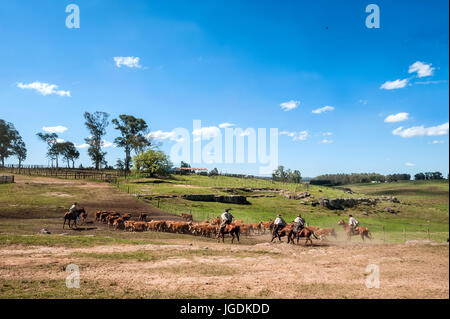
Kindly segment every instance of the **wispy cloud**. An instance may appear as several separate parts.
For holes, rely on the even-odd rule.
[[[110,148],[111,147],[115,148],[117,146],[112,142],[108,142],[110,141],[103,140],[102,143],[102,147],[106,148]]]
[[[192,134],[194,135],[194,140],[202,139],[206,139],[206,140],[214,138],[220,135],[220,130],[218,127],[214,126],[209,126],[211,127],[202,127],[199,129],[197,129],[193,130]]]
[[[226,128],[233,127],[236,125],[231,123],[226,122],[224,123],[219,124],[219,128]]]
[[[400,112],[402,113],[399,113],[387,116],[384,121],[384,122],[389,123],[401,122],[409,119],[409,114],[405,112]]]
[[[392,134],[395,135],[400,136],[404,138],[409,138],[419,136],[432,136],[447,135],[449,132],[449,122],[436,126],[426,128],[423,126],[417,126],[405,129],[402,127],[400,127],[392,131]]]
[[[142,68],[142,66],[140,64],[140,58],[138,57],[129,56],[127,57],[114,57],[114,61],[115,61],[117,67],[125,66],[131,68]]]
[[[408,84],[408,79],[404,79],[402,80],[398,79],[394,81],[387,81],[383,84],[382,84],[380,88],[383,89],[387,90],[391,90],[403,88]]]
[[[434,140],[430,143],[433,144],[441,144],[446,142],[443,140]]]
[[[75,146],[76,148],[83,149],[87,148],[90,146],[86,143],[82,143],[84,144],[76,145]]]
[[[335,142],[332,140],[326,139],[321,140],[319,143],[324,144],[330,144]]]
[[[429,80],[425,81],[417,81],[413,84],[426,85],[431,84],[435,84],[448,83],[448,80]]]
[[[332,110],[336,109],[332,106],[324,106],[324,107],[316,109],[311,112],[314,114],[320,114],[324,112],[330,111],[334,111]]]
[[[413,167],[417,165],[412,163],[406,162],[405,165],[409,167]]]
[[[292,110],[296,108],[300,105],[300,101],[299,101],[289,100],[291,101],[281,103],[280,106],[284,111],[288,111]]]
[[[165,132],[161,130],[157,130],[159,131],[149,132],[151,133],[147,134],[147,138],[150,138],[158,140],[167,140],[179,142],[183,142],[184,140],[183,138],[179,138],[176,132],[174,131]]]
[[[417,77],[420,78],[430,76],[434,75],[433,74],[435,69],[430,62],[430,64],[427,64],[423,62],[417,61],[409,67],[409,69],[408,73],[417,73]]]
[[[281,135],[285,135],[291,137],[292,140],[295,141],[303,141],[307,139],[309,135],[308,131],[292,132],[286,131],[282,131],[278,134]]]
[[[62,126],[58,125],[60,126],[49,127],[45,127],[45,126],[41,129],[45,132],[50,133],[63,133],[68,130],[67,129],[66,127]]]
[[[17,87],[21,89],[29,89],[37,91],[39,93],[44,96],[50,95],[54,95],[71,97],[71,95],[70,91],[57,90],[58,86],[54,84],[45,83],[36,81],[28,84],[20,83],[17,84]]]

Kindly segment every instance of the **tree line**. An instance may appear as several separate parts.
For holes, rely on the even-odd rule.
[[[441,180],[445,178],[441,172],[426,172],[424,173],[418,173],[414,175],[415,180]]]
[[[361,183],[380,182],[391,182],[405,180],[411,180],[411,174],[396,174],[384,175],[376,173],[353,173],[351,174],[326,174],[318,176],[311,180],[310,184],[333,185],[340,185]]]

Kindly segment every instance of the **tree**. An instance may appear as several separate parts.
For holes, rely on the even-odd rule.
[[[154,177],[157,176],[162,177],[170,175],[171,170],[173,165],[168,158],[168,156],[161,151],[157,150],[149,149],[147,151],[139,153],[133,157],[133,170],[137,173],[146,175],[150,177]]]
[[[218,176],[219,174],[219,172],[217,168],[215,168],[211,170],[208,175],[211,176]]]
[[[125,170],[125,165],[123,160],[122,159],[118,159],[115,166],[117,167],[115,168],[121,171]]]
[[[13,148],[14,154],[17,158],[18,160],[18,164],[19,168],[21,168],[22,162],[26,159],[27,155],[27,151],[26,146],[21,137],[19,136],[20,137],[16,139],[13,144]]]
[[[112,122],[115,126],[115,129],[119,130],[122,136],[115,138],[114,143],[119,147],[123,147],[125,150],[125,158],[124,162],[125,166],[125,170],[130,170],[131,155],[131,151],[134,150],[135,154],[137,154],[145,150],[145,148],[150,146],[151,144],[147,137],[143,135],[147,133],[148,125],[144,120],[140,118],[136,118],[131,115],[121,114],[118,119],[113,119]]]
[[[79,158],[80,154],[73,143],[71,142],[62,142],[64,143],[59,143],[55,144],[55,148],[57,149],[58,155],[61,155],[66,162],[67,163],[67,167],[70,168],[70,163],[72,163],[72,168],[74,168],[75,159]]]
[[[57,154],[56,150],[52,147],[57,143],[58,136],[56,133],[52,133],[48,134],[49,133],[42,133],[40,132],[36,134],[39,138],[39,139],[47,144],[47,156],[52,162],[52,167],[53,165],[53,160],[57,159],[56,160],[56,165],[58,168],[58,160],[57,155],[55,159],[55,154]]]
[[[290,178],[293,183],[300,183],[302,179],[300,171],[296,170],[294,170]]]
[[[13,155],[21,156],[20,160],[23,159],[23,150],[25,150],[25,158],[26,156],[26,151],[25,146],[19,133],[15,128],[13,124],[0,119],[0,153],[1,167],[4,167],[4,163],[7,158]],[[21,152],[21,155],[17,155],[17,151]]]
[[[425,174],[423,173],[418,173],[414,175],[415,180],[425,180]]]
[[[180,166],[180,168],[182,168],[180,171],[180,174],[183,175],[187,175],[191,174],[191,171],[189,170],[184,170],[183,168],[191,168],[191,165],[190,164],[183,161],[181,161]]]
[[[95,166],[95,169],[98,170],[100,166],[106,163],[105,157],[107,153],[102,151],[102,138],[106,133],[106,128],[109,124],[108,117],[109,119],[109,114],[105,112],[96,112],[92,113],[84,112],[85,124],[91,135],[91,136],[84,139],[89,146],[88,150],[88,154],[92,161]]]

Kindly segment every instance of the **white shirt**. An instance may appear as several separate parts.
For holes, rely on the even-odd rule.
[[[77,204],[76,206],[75,204],[71,206],[70,210],[75,210],[77,208]]]
[[[226,212],[221,215],[221,219],[224,221],[232,220],[232,215],[230,213]]]
[[[277,217],[274,222],[275,225],[285,225],[286,223],[282,217]]]
[[[353,217],[350,217],[349,222],[349,226],[353,226],[358,224],[357,220]]]
[[[305,222],[303,218],[299,217],[298,217],[293,221],[298,224],[299,223],[301,223],[303,225]]]

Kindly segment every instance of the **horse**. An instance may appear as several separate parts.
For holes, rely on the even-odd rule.
[[[273,241],[276,237],[281,243],[281,237],[288,236],[288,235],[292,230],[294,226],[294,224],[290,224],[285,226],[280,230],[277,232],[275,232],[273,223],[271,224],[272,234],[272,238],[270,242],[274,242]],[[288,237],[288,241],[289,243],[289,239]]]
[[[87,213],[84,208],[80,208],[82,209],[78,209],[73,212],[71,211],[69,211],[64,214],[64,218],[63,229],[65,228],[66,221],[68,220],[69,229],[70,228],[72,228],[70,222],[73,221],[73,223],[77,229],[77,225],[76,222],[77,220],[80,216],[82,214],[87,217]]]
[[[363,241],[365,240],[365,236],[366,237],[371,240],[372,240],[372,238],[371,233],[367,227],[359,226],[358,227],[356,231],[352,231],[351,227],[343,220],[339,220],[341,221],[338,221],[338,225],[344,226],[343,227],[347,235],[347,240],[349,241],[351,240],[351,236],[360,235]]]
[[[315,239],[319,239],[315,234],[313,230],[307,227],[304,227],[300,232],[296,231],[296,228],[292,227],[290,233],[289,231],[288,240],[288,244],[290,241],[293,245],[295,237],[297,240],[297,244],[299,244],[299,239],[302,237],[306,238],[305,239],[305,247],[309,241],[310,242],[312,246],[313,243],[311,237],[313,235]]]
[[[232,240],[231,242],[233,243],[235,238],[237,238],[238,242],[240,241],[240,237],[239,239],[241,228],[240,230],[240,225],[237,225],[233,223],[231,224],[226,226],[219,229],[218,234],[217,233],[218,242],[220,242],[220,238],[222,238],[222,242],[224,243],[224,240],[225,234],[229,234],[232,236]]]

